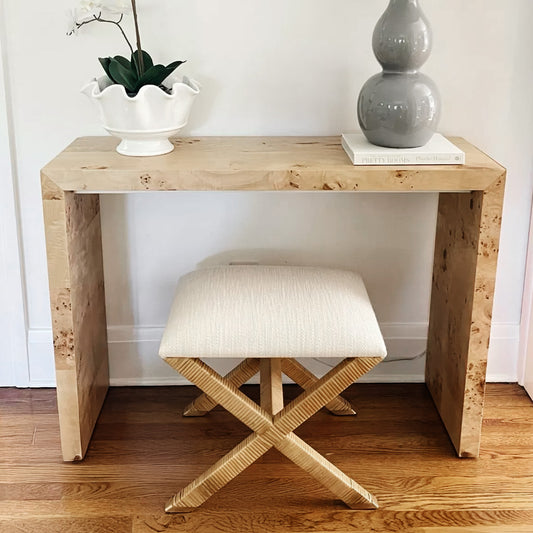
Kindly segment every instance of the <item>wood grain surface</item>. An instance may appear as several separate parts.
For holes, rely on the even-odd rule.
[[[59,413],[61,420],[61,442],[64,459],[70,461],[82,459],[89,442],[109,384],[107,337],[99,199],[99,195],[77,195],[70,192],[59,191],[47,178],[43,177],[43,202],[48,262],[48,268]]]
[[[172,153],[154,158],[139,158],[122,156],[115,151],[118,140],[109,137],[87,137],[78,139],[46,166],[42,172],[53,180],[62,190],[82,192],[153,191],[180,190],[221,190],[398,191],[457,191],[484,190],[504,172],[503,167],[463,139],[455,137],[449,139],[466,153],[466,165],[390,166],[353,166],[342,148],[340,137],[206,137],[173,139],[176,148]]]
[[[441,193],[439,199],[432,291],[426,365],[426,382],[459,455],[463,457],[477,457],[479,453],[488,347],[490,339],[493,299],[495,284],[505,180],[505,174],[484,191],[477,191],[467,195],[458,193]]]
[[[382,507],[375,511],[352,511],[330,498],[330,492],[276,451],[271,451],[194,512],[186,515],[165,515],[162,507],[168,495],[197,475],[249,434],[249,430],[221,407],[202,418],[184,418],[178,413],[199,394],[194,387],[144,388],[110,388],[84,463],[63,463],[59,448],[58,421],[55,391],[0,389],[0,533],[101,533],[195,532],[210,533],[305,533],[339,532],[388,533],[531,533],[533,529],[533,405],[521,388],[515,385],[487,385],[482,445],[479,460],[458,460],[425,385],[386,385],[358,384],[345,391],[346,399],[358,405],[358,417],[333,417],[324,409],[296,430],[298,434],[375,493]],[[295,385],[286,387],[286,404],[300,392]],[[245,386],[243,390],[258,402],[259,386]]]

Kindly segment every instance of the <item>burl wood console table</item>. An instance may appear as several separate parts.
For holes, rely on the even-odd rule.
[[[168,155],[149,158],[125,158],[114,151],[117,141],[110,137],[79,138],[42,170],[42,182],[61,438],[64,461],[81,460],[85,453],[109,385],[106,324],[99,202],[99,194],[139,191],[221,190],[266,191],[303,191],[440,192],[439,201],[426,364],[426,384],[460,457],[477,457],[479,452],[486,368],[506,169],[462,139],[451,139],[467,153],[465,166],[354,167],[345,154],[338,137],[210,138],[187,138],[176,140],[176,150]]]

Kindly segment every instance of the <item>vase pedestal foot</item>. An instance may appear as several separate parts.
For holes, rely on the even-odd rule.
[[[166,154],[174,150],[174,146],[167,138],[151,139],[139,139],[123,138],[121,142],[117,147],[117,152],[123,155],[130,156],[153,156]]]

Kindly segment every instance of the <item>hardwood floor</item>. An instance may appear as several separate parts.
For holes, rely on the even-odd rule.
[[[111,388],[85,461],[68,465],[61,460],[55,391],[0,389],[0,532],[143,533],[151,532],[246,533],[404,532],[411,533],[533,533],[533,404],[522,389],[515,385],[488,385],[480,460],[458,460],[424,385],[360,385],[353,386],[343,395],[356,404],[357,417],[333,417],[324,409],[295,432],[379,498],[380,509],[376,511],[353,511],[336,501],[318,483],[274,450],[270,452],[192,514],[165,515],[163,507],[167,499],[251,432],[219,407],[205,418],[183,418],[179,412],[199,393],[193,387],[157,388]],[[257,400],[258,386],[247,386],[244,390]],[[298,387],[287,387],[287,398],[298,394]]]

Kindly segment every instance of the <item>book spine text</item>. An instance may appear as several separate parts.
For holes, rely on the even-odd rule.
[[[376,154],[357,154],[354,163],[358,165],[407,165],[442,164],[446,163],[453,164],[464,164],[464,157],[460,154],[400,154],[396,155],[392,154],[384,154],[380,155]]]

